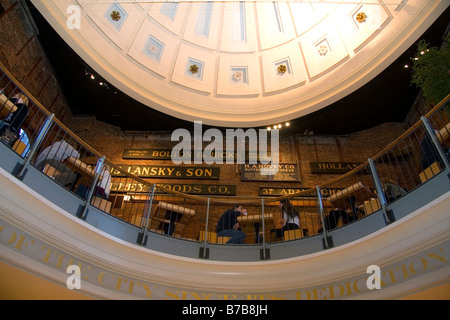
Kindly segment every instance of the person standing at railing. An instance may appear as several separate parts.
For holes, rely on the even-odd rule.
[[[242,214],[246,215],[246,210],[244,210],[242,205],[234,205],[233,209],[229,209],[223,213],[218,222],[216,228],[216,232],[218,237],[232,237],[226,244],[242,244],[246,237],[245,233],[241,231],[240,226],[236,218]]]
[[[100,197],[104,199],[108,199],[110,191],[111,185],[111,177],[110,170],[111,170],[110,166],[106,165],[105,165],[100,176],[102,178],[101,179],[96,188],[95,191],[94,195]]]
[[[9,99],[14,105],[14,108],[8,113],[3,121],[1,121],[0,130],[0,139],[4,142],[10,146],[12,146],[19,137],[22,125],[26,118],[29,112],[28,108],[29,98],[22,93],[17,93],[14,97]]]
[[[407,193],[404,189],[397,184],[394,180],[390,179],[388,179],[386,183],[383,186],[383,191],[387,201],[391,202],[401,197]]]
[[[99,180],[94,190],[93,196],[101,198],[107,200],[109,196],[111,185],[110,186],[111,180],[111,175],[110,173],[111,167],[106,164],[99,176]],[[86,199],[89,193],[89,185],[79,184],[75,192],[80,196]]]
[[[270,231],[275,233],[275,238],[278,239],[283,237],[285,231],[291,230],[300,229],[299,213],[293,206],[291,202],[287,199],[282,199],[279,204],[280,211],[282,216],[281,223],[282,226],[281,229],[274,229]]]

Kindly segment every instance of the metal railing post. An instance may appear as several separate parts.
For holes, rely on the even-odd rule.
[[[95,169],[95,173],[93,182],[89,188],[89,192],[82,211],[79,215],[79,218],[84,219],[82,220],[86,219],[87,211],[88,208],[97,185],[99,178],[104,166],[105,156],[102,156],[102,157],[98,159]]]
[[[380,205],[383,211],[383,214],[386,224],[389,224],[395,221],[395,217],[393,216],[392,212],[387,210],[386,207],[387,203],[385,195],[376,169],[374,161],[370,158],[368,160],[372,178],[375,184],[378,199],[380,203]]]
[[[207,203],[206,220],[205,233],[205,237],[203,243],[203,249],[201,253],[201,258],[202,258],[206,259],[209,256],[207,252],[208,250],[207,246],[208,234],[209,213],[210,205],[210,199],[208,196]]]
[[[146,234],[148,230],[151,218],[150,218],[152,206],[156,185],[157,184],[153,184],[151,190],[149,191],[150,193],[150,199],[147,206],[145,213],[145,219],[142,228],[143,228],[142,233],[139,234],[138,241],[141,245],[145,245],[146,243]]]
[[[448,171],[450,171],[450,165],[447,157],[442,148],[441,144],[438,140],[434,130],[428,120],[428,119],[423,116],[422,115],[421,119],[426,129],[428,135],[431,139],[432,142],[443,162]]]
[[[265,212],[264,199],[261,199],[262,205],[261,211],[262,217],[262,250],[261,259],[264,260],[265,260],[269,257],[267,257],[265,233]]]
[[[329,242],[330,240],[327,234],[327,230],[324,217],[324,213],[323,202],[321,192],[321,190],[319,186],[316,186],[317,195],[318,199],[319,209],[319,213],[322,225],[323,232],[324,236],[323,243],[325,249],[331,248],[332,246]]]
[[[43,139],[46,135],[52,123],[55,116],[56,115],[52,114],[48,116],[48,117],[45,121],[35,141],[26,157],[25,161],[20,170],[16,175],[17,179],[22,179],[23,176],[26,171],[26,169],[28,166],[41,143]]]

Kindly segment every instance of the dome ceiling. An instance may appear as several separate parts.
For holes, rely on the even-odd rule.
[[[303,116],[327,106],[362,86],[376,76],[410,46],[448,6],[448,1],[398,0],[328,1],[223,1],[219,2],[193,1],[162,2],[155,1],[31,0],[34,5],[58,33],[86,62],[109,82],[138,101],[152,108],[178,118],[217,126],[244,127],[267,125]]]

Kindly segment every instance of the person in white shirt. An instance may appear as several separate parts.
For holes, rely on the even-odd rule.
[[[111,186],[110,182],[111,180],[111,176],[110,172],[111,168],[107,165],[105,165],[101,174],[100,175],[101,179],[96,188],[96,190],[95,195],[105,199],[107,199],[109,196]]]
[[[295,209],[292,204],[288,199],[281,199],[279,205],[282,216],[282,229],[274,229],[270,231],[275,233],[275,237],[276,239],[284,237],[284,231],[298,229],[300,229],[299,213]]]
[[[298,229],[300,228],[299,215],[297,211],[296,211],[291,203],[288,199],[283,199],[282,201],[281,199],[279,206],[283,216],[282,220],[283,222],[283,229],[288,230]]]

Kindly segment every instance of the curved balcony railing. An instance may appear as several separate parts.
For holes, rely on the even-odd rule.
[[[136,227],[138,244],[145,244],[148,234],[159,234],[169,237],[196,243],[200,246],[200,258],[207,258],[208,247],[224,244],[228,239],[217,236],[216,227],[220,215],[237,203],[242,204],[248,211],[248,215],[239,217],[242,231],[246,234],[245,246],[258,246],[264,259],[267,246],[314,237],[321,237],[325,249],[334,246],[330,234],[336,229],[356,223],[376,212],[381,212],[386,226],[402,216],[391,211],[391,205],[445,169],[449,172],[449,138],[450,129],[449,118],[446,108],[450,99],[450,95],[390,145],[355,169],[335,179],[305,191],[281,197],[265,198],[229,198],[198,196],[184,193],[179,190],[171,190],[132,175],[110,161],[83,141],[38,102],[2,67],[0,78],[1,97],[0,114],[2,129],[1,141],[22,158],[21,163],[10,172],[21,180],[31,166],[41,171],[43,179],[51,179],[80,200],[83,204],[77,212],[71,212],[83,220],[88,216],[90,208],[95,207],[109,215]],[[289,199],[299,214],[299,229],[283,230],[279,202],[285,199]],[[17,100],[18,94],[25,94],[24,102]]]

